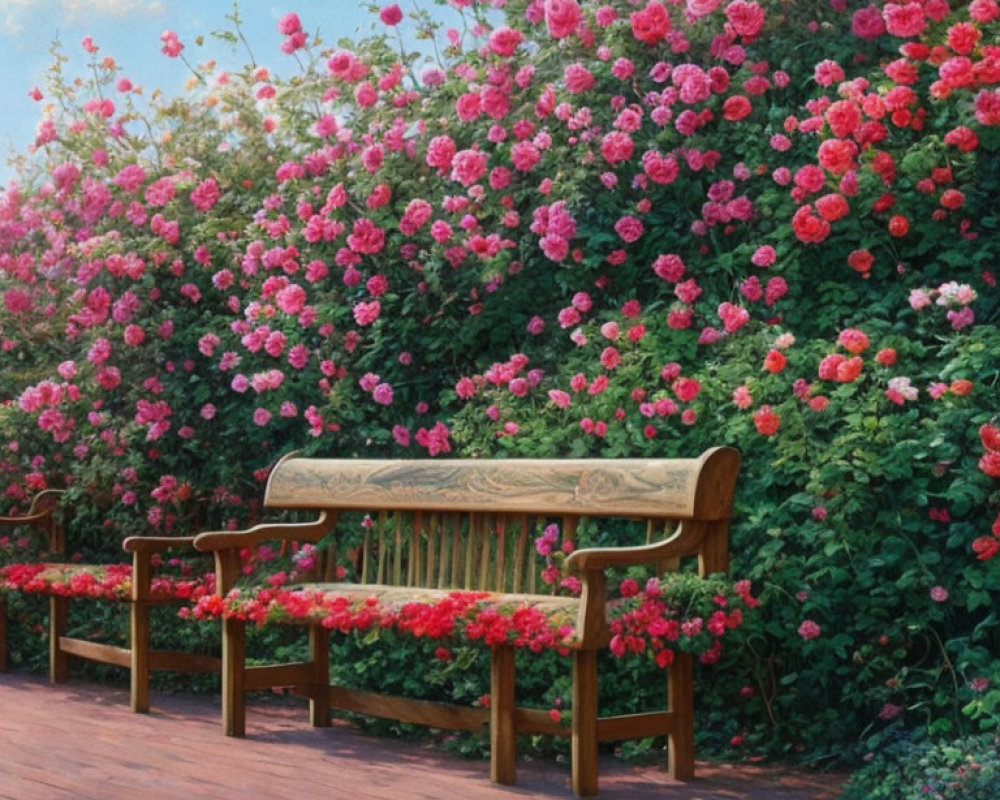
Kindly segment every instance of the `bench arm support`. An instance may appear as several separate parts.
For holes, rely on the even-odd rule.
[[[336,516],[323,510],[316,520],[304,523],[264,523],[248,529],[233,531],[210,531],[201,533],[194,537],[194,546],[199,552],[216,552],[224,550],[253,546],[263,541],[275,540],[286,541],[318,541],[332,530],[336,522]]]
[[[0,515],[0,525],[26,525],[44,531],[48,539],[47,545],[50,552],[55,553],[62,553],[66,551],[65,532],[61,517],[56,515],[61,501],[64,494],[64,490],[47,489],[37,493],[26,514],[19,516]]]
[[[706,550],[711,549],[711,542],[726,532],[727,520],[709,522],[688,520],[682,522],[674,533],[665,540],[648,545],[628,547],[586,548],[571,553],[566,563],[570,572],[577,575],[581,582],[581,600],[576,627],[577,635],[576,648],[591,649],[605,646],[609,639],[606,617],[607,583],[606,569],[645,565],[660,565],[683,556],[699,556],[699,572],[704,575],[720,570],[721,564],[718,558],[706,558]]]
[[[673,535],[662,541],[647,545],[630,547],[587,548],[575,551],[567,559],[567,566],[571,572],[582,574],[602,571],[607,568],[613,567],[618,568],[648,564],[656,564],[683,556],[696,555],[700,553],[702,543],[709,530],[709,524],[697,521],[683,521]]]
[[[148,602],[151,598],[151,586],[153,574],[153,554],[179,549],[194,553],[193,545],[194,537],[147,536],[139,535],[126,538],[123,542],[123,551],[133,554],[132,595],[133,602]]]
[[[51,510],[46,510],[42,512],[31,514],[31,513],[21,516],[6,516],[0,515],[0,524],[23,525],[28,525],[47,520],[51,515]]]
[[[177,537],[159,536],[144,536],[140,535],[126,538],[123,542],[123,551],[133,553],[150,553],[181,548],[187,550],[193,550],[194,536]]]
[[[216,567],[216,587],[218,595],[223,596],[233,587],[240,570],[240,550],[253,546],[263,541],[307,541],[316,542],[333,530],[338,516],[323,510],[315,521],[303,523],[269,523],[238,531],[211,531],[202,533],[194,537],[194,547],[201,552],[214,552]]]

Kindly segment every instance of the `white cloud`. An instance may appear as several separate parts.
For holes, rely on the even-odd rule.
[[[3,13],[0,17],[0,34],[5,35],[15,35],[21,33],[25,26],[25,19],[32,8],[32,0],[5,0]]]
[[[161,15],[165,10],[164,3],[157,0],[57,0],[61,13],[67,18],[74,21],[99,16],[121,19],[136,16]],[[14,0],[19,3],[25,0]]]
[[[36,0],[0,0],[0,36],[15,36],[31,29],[33,21],[37,22],[41,18],[53,19],[71,23],[77,23],[98,18],[123,20],[132,17],[163,16],[167,10],[164,0],[49,0],[41,3]]]

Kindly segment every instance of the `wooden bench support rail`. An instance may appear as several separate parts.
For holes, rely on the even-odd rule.
[[[132,665],[132,651],[128,648],[65,636],[60,636],[58,645],[60,653],[70,656],[74,656],[101,663],[128,668]],[[173,671],[187,673],[211,673],[219,670],[220,659],[214,656],[200,655],[179,651],[149,651],[148,656],[149,669],[156,671]]]
[[[490,723],[490,709],[475,708],[442,702],[407,698],[336,686],[329,686],[329,706],[331,710],[342,711],[398,720],[402,722],[427,726],[443,730],[457,730],[474,732],[484,730]],[[569,728],[551,718],[548,711],[534,708],[516,707],[514,711],[514,723],[517,735],[547,735],[569,739],[570,733]],[[611,740],[629,738],[618,735],[610,735],[600,740]],[[297,694],[306,695],[305,691],[292,691]],[[608,717],[608,721],[622,719]],[[663,733],[662,726],[657,732]],[[650,722],[649,729],[654,727]]]
[[[58,651],[67,656],[74,656],[102,663],[129,668],[131,664],[131,655],[130,650],[117,646],[64,636],[61,636],[58,641]]]
[[[329,706],[330,710],[362,714],[445,730],[480,731],[490,724],[491,710],[467,707],[444,702],[413,699],[336,686],[329,686]],[[674,734],[676,717],[669,711],[650,712],[597,718],[597,737],[599,742],[621,741]],[[545,709],[516,707],[513,716],[516,735],[545,735],[561,738],[570,738],[571,730],[562,723],[553,719]],[[291,690],[294,695],[308,696],[308,690],[296,687]]]
[[[172,671],[191,674],[208,673],[218,673],[222,660],[216,656],[196,654],[180,651],[168,651],[154,650],[149,652],[150,669],[154,671]]]
[[[521,707],[516,707],[514,716],[517,735],[547,735],[562,738],[569,738],[570,730],[567,726],[551,717],[548,711],[541,709]]]
[[[314,674],[314,666],[309,662],[297,662],[292,663],[273,665],[247,666],[244,687],[245,691],[258,690],[281,686],[309,686],[312,682]]]
[[[336,686],[329,686],[329,706],[330,710],[362,714],[445,730],[478,731],[489,725],[491,713],[489,709],[474,708],[436,701],[419,700]],[[673,735],[676,726],[675,715],[668,711],[651,712],[603,717],[597,719],[597,737],[599,742],[620,741],[668,735]],[[513,716],[516,735],[545,735],[561,738],[570,738],[571,730],[561,722],[552,719],[547,710],[516,706]],[[309,696],[306,689],[295,687],[291,693],[302,696]]]
[[[597,737],[600,742],[619,741],[666,735],[672,734],[676,727],[674,715],[668,711],[659,711],[597,718]]]
[[[440,702],[413,699],[333,686],[329,690],[329,701],[331,709],[385,718],[395,719],[405,723],[416,724],[446,730],[480,731],[489,724],[490,710],[468,707]]]

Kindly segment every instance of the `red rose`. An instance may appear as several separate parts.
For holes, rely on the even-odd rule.
[[[755,427],[760,434],[768,436],[774,435],[778,430],[780,426],[780,417],[767,405],[760,408],[754,415],[753,419]]]
[[[888,232],[894,237],[903,237],[909,232],[909,223],[906,217],[898,214],[890,218],[888,225]]]
[[[989,451],[1000,451],[1000,428],[993,424],[987,423],[982,426],[979,430],[979,434],[984,448]]]
[[[638,40],[650,45],[657,45],[671,29],[670,19],[665,8],[657,2],[651,0],[643,10],[632,13],[630,17],[633,35]]]
[[[752,105],[749,99],[742,95],[734,95],[726,99],[723,105],[723,118],[728,121],[733,122],[741,120],[750,114],[752,110]]]
[[[990,451],[983,455],[979,462],[979,468],[987,475],[994,478],[1000,478],[1000,451]]]

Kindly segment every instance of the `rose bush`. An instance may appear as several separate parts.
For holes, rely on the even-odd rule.
[[[165,33],[163,54],[192,68],[189,93],[146,100],[121,67],[87,40],[94,79],[73,83],[55,69],[35,146],[0,203],[3,495],[15,507],[44,485],[67,484],[95,549],[113,551],[123,532],[189,530],[203,521],[236,526],[252,516],[268,468],[282,452],[416,456],[687,456],[715,444],[737,444],[746,458],[733,529],[734,572],[763,588],[764,610],[735,633],[703,702],[707,730],[749,752],[804,752],[820,759],[904,723],[942,733],[995,720],[1000,648],[991,605],[1000,587],[996,446],[1000,341],[996,281],[1000,55],[995,1],[810,5],[808,12],[769,0],[660,2],[548,0],[450,0],[455,28],[428,14],[380,8],[381,33],[329,48],[292,12],[278,23],[295,75],[254,64],[240,73],[190,61],[184,41]],[[401,30],[435,44],[415,53]],[[612,534],[593,529],[583,541],[604,543]]]

